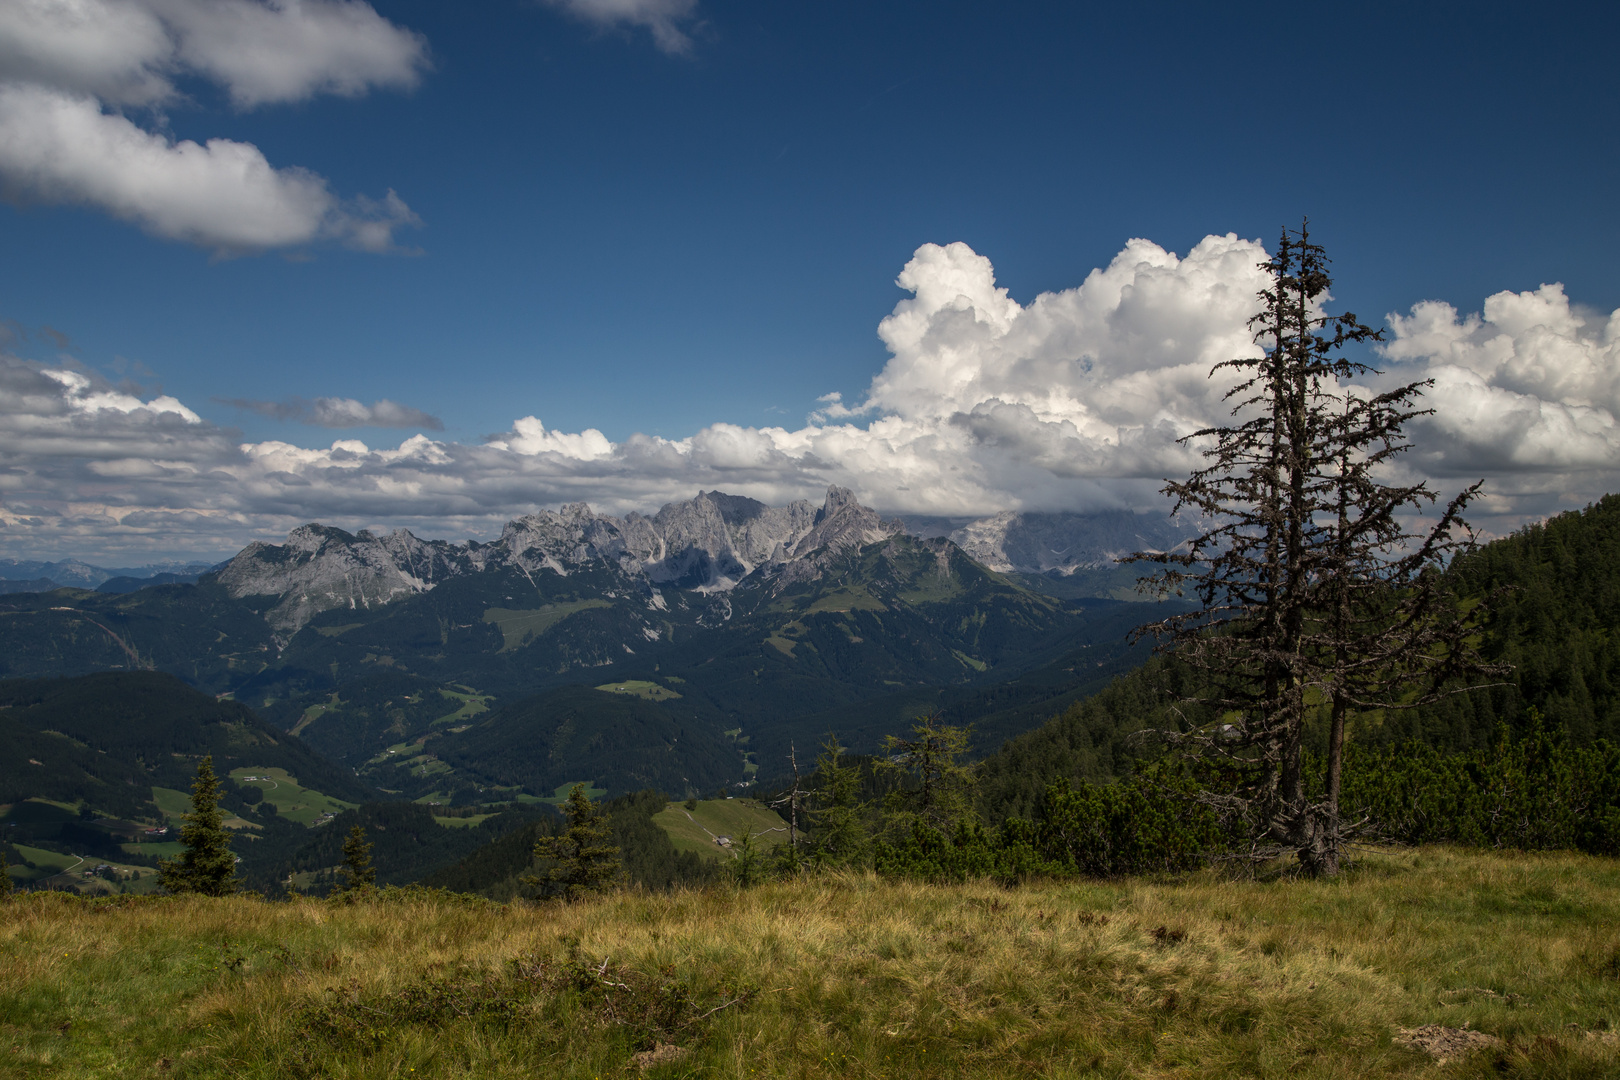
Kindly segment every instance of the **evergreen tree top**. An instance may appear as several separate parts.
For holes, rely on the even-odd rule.
[[[584,784],[575,784],[563,808],[569,823],[567,831],[561,837],[542,837],[536,841],[533,851],[535,858],[552,863],[542,873],[526,879],[529,883],[541,886],[565,899],[571,900],[606,891],[618,883],[622,876],[618,847],[611,843],[611,828],[585,793]]]
[[[210,755],[202,759],[192,786],[191,811],[183,816],[180,837],[183,849],[179,857],[160,863],[158,884],[172,894],[193,893],[210,896],[225,896],[235,891],[235,856],[231,850],[233,836],[223,823],[223,816],[219,810],[220,784]]]

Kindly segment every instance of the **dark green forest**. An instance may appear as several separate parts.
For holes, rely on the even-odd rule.
[[[1404,744],[1421,746],[1443,754],[1492,750],[1505,732],[1514,740],[1537,732],[1575,748],[1589,748],[1600,740],[1620,741],[1620,496],[1610,495],[1585,509],[1556,516],[1458,557],[1446,572],[1450,587],[1464,603],[1493,597],[1481,648],[1488,659],[1512,666],[1500,682],[1453,694],[1421,707],[1356,718],[1351,727],[1351,744],[1379,754],[1363,754],[1361,768],[1397,755]],[[1169,656],[1157,656],[1036,729],[1007,740],[981,764],[980,809],[987,821],[1032,815],[1047,786],[1059,780],[1100,782],[1127,775],[1158,752],[1156,743],[1138,733],[1204,717],[1195,701],[1198,687],[1191,673]]]
[[[88,800],[105,813],[134,816],[152,816],[151,787],[188,790],[198,760],[211,753],[223,772],[241,765],[277,767],[303,779],[306,785],[339,799],[359,802],[372,796],[374,790],[291,735],[270,725],[245,705],[197,691],[172,675],[155,672],[108,672],[69,678],[0,681],[0,758],[10,763],[0,774],[0,804],[33,797],[70,802]],[[249,809],[232,786],[231,809]]]

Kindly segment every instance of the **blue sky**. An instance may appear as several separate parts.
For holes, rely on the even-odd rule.
[[[1467,320],[1491,296],[1561,282],[1569,305],[1535,324],[1581,348],[1591,370],[1575,388],[1552,377],[1523,326],[1511,331],[1519,360],[1481,373],[1483,393],[1584,414],[1561,419],[1598,441],[1585,456],[1481,455],[1504,522],[1611,490],[1608,314],[1620,305],[1615,243],[1620,68],[1611,62],[1620,16],[1601,5],[1300,5],[831,3],[622,0],[445,4],[230,0],[271,29],[325,14],[347,18],[358,45],[311,62],[308,45],[290,46],[276,83],[243,60],[261,41],[220,31],[190,0],[88,0],[91,24],[60,22],[67,0],[25,0],[0,28],[0,177],[12,201],[0,209],[0,315],[14,327],[7,351],[25,375],[65,366],[92,382],[66,411],[88,443],[98,415],[126,425],[170,411],[95,405],[100,380],[140,405],[165,394],[190,413],[186,469],[134,467],[152,448],[82,455],[0,432],[0,555],[219,552],[309,517],[483,535],[513,513],[579,496],[619,510],[718,486],[781,498],[836,480],[897,511],[970,513],[1140,502],[1170,459],[1036,473],[971,457],[981,481],[950,496],[918,494],[932,480],[859,482],[888,468],[858,446],[836,461],[806,422],[865,430],[882,417],[916,420],[921,398],[873,383],[903,358],[877,328],[911,294],[894,282],[923,244],[965,243],[1018,305],[1076,288],[1140,237],[1184,258],[1210,234],[1269,244],[1305,213],[1337,264],[1336,300],[1373,322],[1433,300],[1457,309],[1451,345],[1408,346],[1394,360],[1455,366],[1458,342],[1497,355]],[[323,179],[333,204],[289,241],[246,243],[217,217],[193,225],[183,202],[148,212],[116,180],[46,168],[29,157],[42,102],[74,102],[163,140],[251,144],[275,170],[305,169]],[[238,442],[327,449],[339,438],[391,450],[419,431],[447,449],[430,497],[384,499],[394,461],[357,466],[370,494],[327,490],[301,507],[295,485],[244,496],[258,482],[227,459]],[[97,83],[73,65],[101,20],[135,11],[170,36],[136,64],[145,82]],[[624,454],[636,433],[681,444],[715,425],[787,431],[764,458],[677,465]],[[550,432],[599,431],[613,450],[504,445],[524,461],[469,482],[462,457],[532,415]],[[395,402],[390,427],[309,425],[320,398]],[[1196,421],[1198,410],[1159,402],[1108,421],[1117,428]],[[1432,475],[1464,475],[1475,461],[1437,430]],[[1090,438],[1085,420],[1028,404],[1051,437]],[[1232,337],[1228,312],[1214,315],[1181,364]],[[1557,443],[1557,431],[1505,424],[1497,438]],[[872,407],[851,417],[824,412],[828,392]],[[1002,386],[950,413],[1035,392]],[[355,206],[393,191],[409,210]],[[393,222],[382,241],[353,222]],[[209,474],[230,490],[197,495]],[[1551,325],[1584,311],[1585,328]]]

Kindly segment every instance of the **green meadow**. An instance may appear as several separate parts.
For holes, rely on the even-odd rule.
[[[836,873],[770,883],[751,890],[625,891],[582,902],[504,905],[409,889],[358,902],[118,898],[92,901],[41,892],[11,902],[0,921],[0,1041],[8,1077],[458,1078],[753,1077],[1236,1078],[1611,1078],[1620,1054],[1620,863],[1588,856],[1427,849],[1369,853],[1337,880],[1237,880],[1209,870],[1177,878],[1023,884],[929,884]]]

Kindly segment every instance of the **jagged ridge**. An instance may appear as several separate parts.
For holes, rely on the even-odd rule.
[[[668,504],[650,518],[634,512],[622,518],[594,513],[585,502],[529,515],[507,524],[498,540],[486,544],[423,540],[403,528],[381,537],[364,530],[356,534],[314,523],[294,529],[283,546],[254,542],[232,559],[218,575],[233,597],[266,596],[281,598],[265,616],[280,634],[291,635],[322,611],[345,607],[366,609],[429,590],[450,577],[512,567],[530,575],[544,570],[564,576],[586,567],[612,567],[653,596],[652,586],[665,585],[701,593],[725,592],[755,573],[790,583],[815,579],[829,556],[888,538],[903,530],[900,521],[883,521],[876,512],[861,505],[849,490],[832,486],[819,510],[804,499],[776,509],[752,499],[705,491],[690,501]]]

